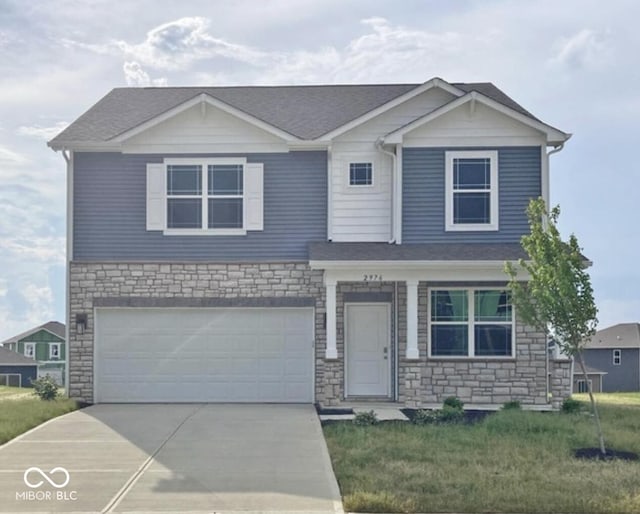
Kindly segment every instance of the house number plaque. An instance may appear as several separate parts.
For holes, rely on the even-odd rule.
[[[364,274],[363,277],[364,282],[379,282],[383,280],[383,279],[382,275],[378,274]]]

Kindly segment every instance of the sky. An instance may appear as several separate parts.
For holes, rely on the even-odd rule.
[[[564,237],[573,232],[593,264],[591,271],[601,328],[620,322],[640,322],[640,207],[640,160],[635,157],[640,141],[640,35],[636,20],[640,18],[640,3],[635,0],[598,1],[582,0],[454,0],[260,0],[256,1],[74,0],[0,0],[0,341],[50,320],[65,321],[65,167],[63,158],[45,146],[50,139],[114,87],[131,86],[324,84],[329,83],[422,83],[437,75],[450,82],[491,81],[543,121],[574,135],[561,152],[551,156],[551,201],[561,206],[560,227]]]

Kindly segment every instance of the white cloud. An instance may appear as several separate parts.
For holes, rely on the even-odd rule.
[[[17,262],[44,263],[51,265],[61,264],[65,262],[65,237],[45,237],[29,236],[31,237],[9,238],[0,239],[0,251],[5,252],[5,259],[9,253]]]
[[[571,37],[563,38],[558,45],[559,49],[555,55],[551,58],[551,63],[563,65],[573,69],[593,69],[598,68],[607,62],[609,51],[606,36],[603,32],[599,32],[589,29],[582,29]]]
[[[28,163],[29,161],[26,156],[5,147],[0,146],[0,166],[16,165],[20,165]]]
[[[17,135],[34,137],[48,141],[64,130],[70,123],[62,121],[51,126],[45,127],[39,125],[27,126],[20,126],[17,131]]]
[[[128,61],[123,64],[123,69],[127,85],[132,86],[167,86],[167,78],[151,79],[147,72],[143,70],[139,63],[132,61]]]
[[[138,44],[131,44],[124,41],[118,41],[114,43],[127,56],[143,64],[157,69],[174,70],[185,69],[195,61],[218,57],[222,57],[259,65],[266,54],[243,45],[231,43],[213,36],[209,32],[210,21],[202,17],[185,17],[161,25],[148,32],[144,41]]]

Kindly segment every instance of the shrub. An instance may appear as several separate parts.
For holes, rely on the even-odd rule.
[[[572,398],[566,398],[563,402],[561,407],[561,411],[566,414],[572,414],[579,413],[582,409],[582,403]]]
[[[378,422],[377,416],[373,410],[368,411],[357,412],[353,420],[353,424],[360,426],[365,426],[376,425]]]
[[[456,423],[461,422],[464,418],[464,411],[460,408],[453,407],[450,405],[445,404],[441,410],[437,411],[437,418],[440,423]]]
[[[425,409],[421,409],[416,411],[412,421],[413,424],[420,425],[435,424],[438,420],[438,411],[434,411]]]
[[[450,396],[445,399],[443,403],[444,407],[450,407],[454,409],[462,411],[463,409],[464,403],[458,398],[454,396]]]
[[[34,389],[34,393],[42,400],[47,401],[55,400],[58,395],[58,390],[59,386],[53,378],[47,375],[42,377],[35,380],[31,380],[31,383]]]
[[[513,401],[508,401],[503,404],[502,409],[503,410],[521,410],[521,406],[520,402],[516,400],[511,400]]]

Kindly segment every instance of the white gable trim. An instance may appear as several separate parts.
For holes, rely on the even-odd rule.
[[[325,134],[316,140],[328,141],[333,139],[379,115],[433,88],[439,88],[457,97],[463,96],[465,92],[448,83],[442,79],[436,77],[418,86],[404,94],[399,96],[351,121]]]
[[[300,139],[286,132],[240,110],[205,93],[201,94],[176,106],[169,110],[145,122],[110,139],[109,141],[121,143],[197,105],[201,105],[202,109],[206,109],[206,105],[210,105],[236,117],[252,125],[288,142],[300,141]]]
[[[471,91],[463,96],[455,99],[435,110],[392,132],[388,134],[383,138],[385,144],[401,144],[404,135],[436,119],[461,106],[471,102],[472,107],[478,102],[544,134],[547,139],[547,144],[556,146],[568,140],[572,136],[544,123],[531,118],[488,97],[475,91]]]

